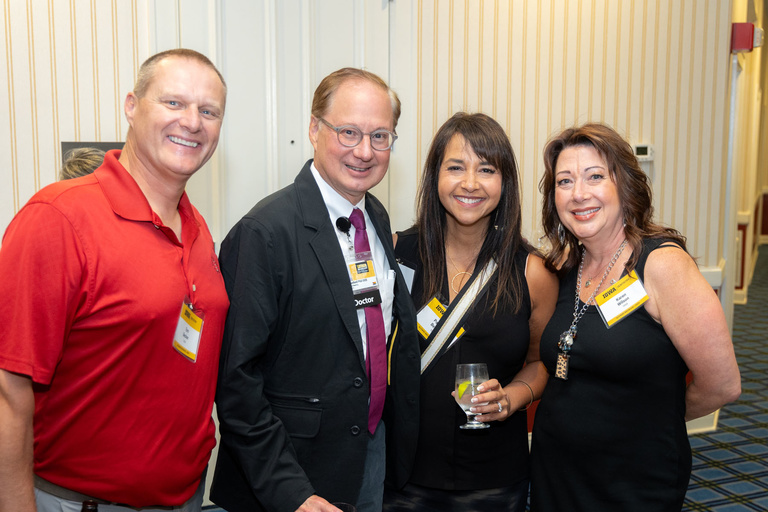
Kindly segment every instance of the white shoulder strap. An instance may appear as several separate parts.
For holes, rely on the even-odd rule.
[[[468,310],[471,308],[476,298],[481,291],[492,277],[497,267],[496,261],[490,259],[478,277],[471,283],[469,287],[459,300],[446,314],[447,316],[425,351],[421,357],[421,373],[423,374],[426,369],[433,361],[456,329]],[[459,339],[455,336],[446,349],[450,348]]]

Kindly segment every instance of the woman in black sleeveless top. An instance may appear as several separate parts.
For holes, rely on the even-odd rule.
[[[531,458],[531,508],[532,512],[681,511],[691,469],[691,453],[684,422],[708,414],[740,395],[740,377],[727,325],[719,301],[685,249],[685,240],[679,232],[654,223],[650,186],[629,145],[612,128],[596,123],[563,131],[546,145],[544,156],[546,170],[540,185],[544,197],[543,226],[553,249],[545,262],[562,277],[556,311],[541,338],[541,356],[550,376],[535,417]],[[693,380],[685,384],[689,370]]]
[[[463,297],[472,297],[472,289],[489,264],[498,266],[459,324],[464,330],[458,341],[437,354],[421,375],[420,428],[416,460],[409,482],[404,489],[385,489],[384,511],[485,512],[516,512],[525,510],[528,488],[528,440],[525,408],[542,392],[547,376],[539,360],[538,342],[542,329],[553,312],[558,282],[522,237],[517,168],[511,145],[501,126],[487,115],[457,113],[440,128],[433,140],[422,177],[416,226],[397,235],[395,252],[401,265],[414,270],[411,294],[418,310],[435,298],[448,310],[444,316],[456,315]],[[452,396],[457,363],[487,363],[490,378],[478,400],[479,420],[491,425],[485,430],[460,430],[467,418]],[[422,319],[422,367],[426,364],[425,352],[433,337]]]

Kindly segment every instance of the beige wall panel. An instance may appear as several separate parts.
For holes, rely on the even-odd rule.
[[[93,10],[94,6],[92,2],[73,2],[71,16],[71,27],[73,43],[72,71],[75,112],[74,140],[100,140],[99,105],[109,105],[107,97],[98,96],[97,65],[98,48],[97,35],[101,28],[98,21],[94,23],[96,14]]]
[[[566,98],[564,97],[562,85],[571,78],[567,75],[566,62],[569,42],[568,37],[573,32],[568,30],[568,17],[574,2],[571,0],[563,2],[559,8],[549,8],[549,21],[550,29],[546,34],[551,57],[547,60],[546,65],[548,79],[546,101],[547,108],[546,116],[543,121],[542,134],[547,140],[555,130],[555,126],[562,126],[565,114]]]
[[[146,57],[147,37],[146,1],[32,0],[6,0],[3,4],[3,62],[1,78],[5,84],[0,97],[9,112],[0,122],[0,227],[3,231],[13,216],[36,191],[55,180],[61,164],[60,141],[106,141],[123,140],[127,126],[123,118],[122,107],[124,96],[131,88],[138,65],[140,47]]]
[[[263,2],[253,2],[231,7],[226,3],[221,12],[222,24],[229,29],[221,34],[223,53],[221,63],[223,69],[237,70],[224,76],[228,84],[227,108],[217,154],[225,173],[224,182],[232,181],[238,185],[224,188],[226,202],[222,222],[230,227],[241,218],[266,191],[275,189],[277,185],[275,176],[268,171],[268,164],[273,156],[272,147],[268,144],[269,136],[274,125],[274,113],[268,107],[274,91],[266,69],[269,62],[268,37],[274,22]],[[209,219],[208,220],[216,241],[220,242],[227,233]],[[264,37],[253,37],[253,26],[265,26]],[[256,146],[261,150],[252,151]]]
[[[46,148],[42,146],[51,134],[49,130],[52,125],[52,110],[50,89],[51,79],[49,63],[48,31],[43,29],[47,24],[48,18],[45,4],[41,2],[32,2],[27,4],[27,18],[28,26],[33,26],[37,29],[28,33],[29,60],[26,72],[28,76],[20,75],[19,85],[26,81],[29,92],[29,102],[28,109],[24,115],[28,123],[26,127],[30,144],[29,149],[34,177],[33,181],[36,185],[49,178],[56,165],[55,156]]]
[[[424,0],[418,2],[419,61],[418,78],[419,170],[434,130],[457,109],[491,113],[507,130],[521,164],[522,201],[525,232],[537,236],[540,199],[537,188],[542,171],[541,152],[549,136],[566,126],[591,121],[605,121],[634,143],[652,143],[657,154],[654,163],[645,165],[653,180],[657,218],[680,229],[689,237],[692,251],[703,265],[718,265],[720,255],[717,239],[724,200],[716,192],[725,172],[724,151],[727,132],[727,85],[730,31],[727,6],[716,0],[669,2],[658,0],[609,0],[475,1],[470,9],[464,1]]]
[[[536,148],[542,147],[550,135],[547,125],[548,113],[551,107],[549,99],[552,93],[551,65],[554,61],[550,35],[552,31],[552,2],[538,2],[536,8],[529,11],[529,25],[532,31],[534,55],[548,55],[550,58],[533,58],[529,59],[531,81],[530,108],[526,107],[526,118],[534,122],[526,127],[530,132],[530,136],[526,138],[526,155],[530,155],[521,167],[524,171],[521,186],[523,222],[532,226],[540,216],[540,202],[538,198],[538,184],[543,171],[543,163],[541,158],[536,158]],[[530,238],[535,240],[537,231],[530,231]]]
[[[664,62],[664,68],[659,76],[664,86],[664,93],[662,101],[663,109],[659,114],[662,125],[661,133],[654,143],[659,152],[661,166],[657,169],[660,182],[657,215],[673,225],[677,201],[677,151],[675,151],[679,122],[679,112],[678,107],[680,94],[678,86],[681,76],[681,68],[682,48],[680,27],[682,23],[681,11],[683,6],[678,2],[665,12],[661,17],[666,20],[665,26],[667,39],[666,44],[666,58]]]
[[[622,58],[626,66],[626,80],[622,82],[622,89],[619,93],[619,97],[625,97],[620,109],[624,111],[624,124],[627,128],[627,133],[634,133],[637,140],[643,136],[640,124],[642,114],[641,107],[643,103],[644,93],[643,69],[644,64],[643,55],[645,48],[646,39],[643,31],[645,27],[644,11],[647,4],[632,1],[626,8],[628,12],[625,22],[628,38],[633,43],[628,45],[625,54]]]
[[[726,68],[718,65],[714,58],[716,54],[717,34],[706,34],[702,31],[697,43],[702,47],[704,58],[695,77],[696,82],[695,87],[699,100],[692,103],[698,116],[697,125],[690,131],[692,139],[698,142],[698,149],[692,156],[692,169],[697,191],[706,186],[712,187],[713,165],[710,154],[713,147],[711,139],[711,131],[716,119],[715,113],[711,108],[705,109],[696,106],[703,105],[713,96],[716,85],[716,76],[723,73]],[[715,221],[715,225],[710,224],[709,212],[711,197],[707,194],[694,192],[693,196],[697,205],[697,209],[693,224],[693,232],[700,232],[704,234],[697,240],[696,247],[690,247],[691,251],[697,255],[709,254],[716,256],[717,252],[715,247],[710,247],[710,243],[719,226],[719,217]],[[705,21],[704,26],[708,26],[710,22],[717,14],[717,6],[712,7],[708,5],[705,14]]]
[[[507,98],[500,98],[500,92],[506,88],[506,79],[507,68],[506,61],[499,58],[499,51],[502,40],[506,40],[507,34],[501,30],[500,16],[506,15],[504,8],[497,0],[485,0],[482,25],[482,29],[488,36],[481,39],[482,49],[482,63],[480,73],[482,73],[482,87],[478,101],[481,109],[496,118],[498,117],[500,101],[505,102]],[[500,123],[504,124],[504,119],[499,119]]]
[[[435,23],[426,23],[425,20],[438,20],[437,11],[431,2],[428,6],[421,6],[418,15],[419,24],[417,28],[419,35],[419,54],[417,90],[418,97],[411,100],[411,104],[416,103],[417,113],[417,144],[419,160],[417,166],[420,175],[432,136],[438,125],[436,106],[439,98],[438,94],[439,90],[447,91],[447,80],[439,74],[440,70],[447,70],[447,64],[439,61],[436,54],[437,49],[441,47],[436,29]],[[444,85],[438,87],[439,82]]]
[[[8,1],[4,1],[0,10],[0,19],[3,29],[3,61],[0,67],[0,108],[4,109],[5,115],[0,118],[0,218],[9,220],[17,208],[18,200],[18,169],[15,144],[16,137],[15,104],[15,89],[11,80],[12,72],[12,56],[9,51],[11,40],[9,29],[10,6]],[[5,222],[1,227],[5,228]]]
[[[709,167],[710,176],[709,189],[704,189],[703,193],[709,193],[709,200],[707,204],[708,226],[705,230],[707,261],[718,265],[718,256],[725,257],[720,250],[723,245],[724,221],[723,192],[727,175],[724,171],[727,167],[727,146],[723,142],[727,142],[730,104],[727,99],[730,92],[730,60],[718,57],[730,49],[730,28],[728,24],[717,23],[714,27],[713,38],[716,42],[712,60],[713,74],[713,90],[710,97],[705,99],[703,106],[712,105],[708,108],[712,116],[709,136],[703,146],[709,154],[709,159],[704,161]],[[716,11],[711,19],[716,20],[728,16],[729,6],[721,2],[714,2],[715,6],[709,9]]]
[[[499,55],[500,60],[505,60],[507,65],[507,75],[508,79],[502,91],[506,98],[507,111],[497,113],[497,119],[507,121],[502,123],[510,137],[519,163],[522,167],[522,155],[520,149],[526,134],[520,109],[521,100],[525,95],[525,81],[522,72],[526,55],[525,46],[526,37],[525,32],[525,24],[524,6],[517,5],[513,2],[508,2],[507,33],[507,38],[499,41],[500,48]]]
[[[601,27],[604,37],[603,60],[594,63],[597,67],[590,68],[592,73],[599,70],[602,76],[599,85],[601,89],[602,104],[599,118],[585,119],[586,120],[601,120],[620,129],[619,116],[623,110],[618,106],[619,96],[619,85],[621,81],[622,64],[621,59],[622,51],[626,50],[628,40],[621,28],[623,2],[608,1],[604,4],[605,14],[605,24]],[[579,121],[584,118],[584,112],[580,102]]]
[[[275,82],[282,84],[290,84],[290,94],[277,95],[276,111],[280,113],[275,120],[277,127],[278,158],[287,169],[295,169],[294,174],[302,167],[312,150],[307,136],[310,111],[312,88],[309,75],[309,62],[301,56],[308,45],[308,38],[296,37],[295,33],[284,30],[278,30],[275,35],[275,52],[279,54],[282,64],[275,67]],[[300,27],[308,25],[310,12],[302,2],[280,2],[275,5],[276,26],[283,26],[290,23]],[[276,188],[281,188],[292,182],[295,176],[286,173],[281,174]],[[299,27],[299,33],[305,32]]]
[[[643,124],[648,130],[648,138],[641,142],[654,143],[655,159],[650,165],[653,180],[652,185],[654,195],[656,216],[663,217],[662,203],[664,198],[663,175],[664,163],[663,165],[664,148],[660,143],[666,130],[666,125],[663,106],[669,92],[669,85],[660,79],[666,75],[668,58],[668,43],[671,30],[670,20],[663,12],[663,7],[657,2],[649,2],[653,12],[650,16],[652,20],[653,32],[653,49],[649,68],[651,96],[649,102],[645,107],[647,114],[643,116],[644,120],[649,117]],[[654,107],[657,105],[662,105],[661,109]]]
[[[560,79],[553,81],[553,97],[558,98],[559,104],[552,104],[553,112],[552,121],[547,128],[548,138],[560,131],[562,127],[577,122],[578,114],[577,99],[581,90],[588,91],[584,96],[585,107],[589,110],[600,101],[599,89],[591,90],[582,86],[583,79],[587,85],[594,81],[593,75],[585,70],[589,69],[595,54],[595,43],[603,43],[601,38],[598,42],[595,37],[594,23],[602,23],[601,10],[583,29],[572,20],[580,20],[585,16],[583,6],[585,0],[567,0],[558,14],[559,22],[551,32],[562,33],[562,42],[559,49],[553,46],[552,64],[560,72]],[[583,53],[582,48],[586,49]]]
[[[680,63],[681,80],[678,85],[679,95],[678,106],[680,118],[677,143],[678,162],[675,171],[678,182],[678,205],[672,224],[684,233],[695,233],[695,219],[700,211],[696,201],[700,184],[697,179],[699,173],[692,165],[700,148],[700,140],[693,136],[700,125],[700,83],[696,75],[696,67],[704,58],[704,48],[698,36],[704,33],[701,15],[704,9],[698,8],[705,3],[693,2],[684,6],[683,15],[684,27],[681,39],[681,48],[683,55],[689,56],[695,51],[701,52],[701,58],[683,57]]]
[[[583,63],[584,71],[590,79],[588,83],[583,82],[579,84],[586,94],[597,93],[597,101],[585,113],[581,104],[581,98],[577,99],[577,110],[573,120],[573,124],[579,124],[589,121],[610,119],[612,102],[609,96],[615,78],[609,71],[615,63],[615,47],[616,21],[617,9],[612,8],[613,2],[603,0],[589,4],[581,9],[580,25],[574,28],[579,31],[586,31],[588,27],[596,32],[595,37],[596,41],[594,54],[588,56],[586,62],[584,55],[592,51],[591,47],[586,47],[581,43],[575,57]],[[596,22],[593,17],[602,17],[601,22]]]
[[[727,164],[727,153],[730,63],[730,24],[719,21],[728,18],[728,6],[725,2],[709,1],[704,3],[702,21],[697,23],[697,32],[704,34],[697,44],[701,74],[695,74],[690,89],[694,94],[701,90],[700,97],[692,103],[691,110],[700,117],[689,123],[691,136],[690,151],[697,151],[696,158],[691,157],[692,166],[687,178],[696,184],[696,189],[689,192],[689,197],[696,202],[696,208],[689,208],[685,211],[690,224],[685,233],[689,236],[691,252],[709,265],[717,266],[721,257],[724,210],[724,197],[720,193],[720,187],[724,188]]]
[[[148,53],[145,48],[139,56],[140,49],[147,46],[146,35],[143,39],[144,44],[140,46],[141,41],[137,38],[146,33],[146,29],[139,31],[137,25],[137,13],[134,6],[135,2],[112,0],[110,35],[113,40],[109,53],[102,52],[103,57],[112,61],[111,71],[114,76],[111,83],[112,89],[109,93],[117,100],[113,108],[115,109],[114,125],[111,129],[116,133],[115,141],[124,141],[128,126],[124,116],[124,100],[127,93],[133,89],[134,80],[141,62],[140,58]]]
[[[118,10],[118,4],[128,2],[116,2],[94,2],[94,19],[100,20],[96,25],[93,41],[95,46],[93,63],[95,67],[94,72],[94,96],[90,99],[94,104],[95,112],[96,140],[108,140],[123,141],[128,122],[124,122],[123,106],[125,94],[132,89],[133,79],[121,82],[120,66],[124,65],[128,72],[121,74],[126,77],[130,77],[133,66],[132,58],[122,62],[118,57],[118,41],[116,31],[119,24],[123,22],[129,23],[132,17],[130,11]],[[103,103],[100,98],[107,98]],[[132,43],[127,45],[130,50]]]
[[[11,126],[12,162],[7,168],[4,161],[0,171],[5,173],[4,169],[10,168],[14,185],[14,193],[12,198],[13,212],[17,211],[20,206],[38,188],[39,176],[36,159],[34,135],[34,127],[31,122],[32,116],[32,92],[30,85],[31,52],[29,34],[30,13],[26,5],[20,11],[17,7],[14,13],[6,12],[10,16],[6,21],[6,40],[9,48],[6,48],[6,61],[9,92],[8,117]]]
[[[749,106],[745,120],[745,131],[749,134],[745,144],[745,169],[740,197],[739,209],[753,214],[754,206],[758,196],[757,183],[758,178],[757,167],[757,161],[759,138],[759,129],[760,111],[753,106],[760,103],[761,94],[760,83],[760,74],[761,70],[760,53],[763,48],[757,48],[747,56],[746,79],[748,83],[747,101]]]
[[[414,205],[418,181],[422,142],[417,122],[420,122],[419,112],[421,108],[420,95],[416,93],[421,60],[419,9],[418,2],[392,2],[389,9],[390,31],[390,48],[391,54],[389,83],[400,94],[403,107],[397,130],[401,137],[395,145],[390,158],[390,169],[388,174],[391,192],[388,205],[393,230],[406,228],[413,223]]]

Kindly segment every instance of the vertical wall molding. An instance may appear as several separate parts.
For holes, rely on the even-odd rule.
[[[276,104],[277,77],[276,68],[277,51],[275,37],[280,27],[276,26],[275,5],[274,0],[265,0],[263,4],[263,17],[264,21],[263,42],[265,50],[263,54],[265,71],[264,75],[265,109],[264,116],[268,124],[266,132],[266,166],[264,170],[267,174],[267,187],[271,190],[277,190],[279,182],[277,135],[278,124]]]

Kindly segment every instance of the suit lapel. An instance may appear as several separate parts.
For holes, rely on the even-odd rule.
[[[388,216],[382,205],[370,194],[366,194],[366,210],[368,214],[385,251],[386,257],[390,268],[396,272],[397,277],[395,283],[393,306],[393,325],[397,322],[400,305],[398,301],[404,298],[410,301],[410,297],[406,297],[402,293],[398,293],[401,288],[399,280],[401,279],[398,264],[395,258],[390,225],[388,221]],[[394,328],[389,331],[394,335]]]
[[[397,267],[392,240],[390,224],[387,220],[387,214],[383,209],[371,195],[367,193],[366,200],[366,210],[373,224],[380,241],[385,250],[386,255],[390,268],[395,270]]]
[[[349,276],[346,269],[344,258],[332,225],[330,221],[328,212],[319,189],[310,170],[310,162],[307,163],[294,181],[304,226],[315,233],[310,239],[309,243],[322,269],[326,280],[334,298],[334,302],[344,325],[358,351],[360,362],[364,369],[365,365],[361,334],[356,311],[354,307],[354,300]]]

